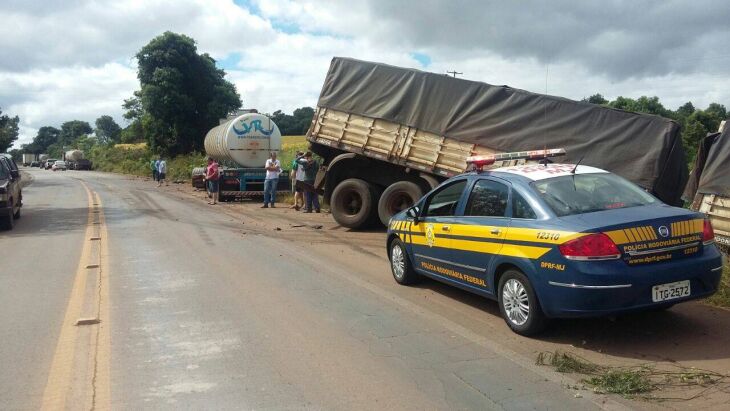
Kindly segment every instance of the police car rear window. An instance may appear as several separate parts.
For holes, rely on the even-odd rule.
[[[655,204],[659,201],[634,184],[616,175],[609,173],[597,173],[593,174],[582,174],[568,175],[537,181],[531,183],[533,188],[558,216],[563,216],[615,209]]]

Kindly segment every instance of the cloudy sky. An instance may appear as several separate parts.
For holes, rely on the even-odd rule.
[[[167,30],[188,35],[197,40],[199,51],[211,54],[240,92],[245,105],[267,113],[281,108],[285,113],[302,106],[314,106],[331,57],[345,56],[442,73],[448,70],[463,72],[463,78],[579,99],[600,91],[608,100],[620,95],[637,98],[642,95],[657,96],[671,110],[689,100],[702,109],[714,101],[730,106],[730,52],[727,47],[730,36],[730,2],[714,0],[602,0],[598,1],[526,0],[517,2],[484,0],[181,0],[169,1],[143,0],[83,1],[0,0],[0,107],[4,113],[21,116],[21,136],[16,146],[30,141],[42,125],[60,126],[63,121],[78,119],[93,123],[98,116],[108,113],[124,126],[121,103],[139,88],[133,55],[154,37]]]

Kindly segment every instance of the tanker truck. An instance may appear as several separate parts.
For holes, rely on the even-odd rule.
[[[599,167],[623,176],[672,205],[681,205],[681,190],[687,180],[687,170],[678,124],[662,117],[623,111],[553,96],[537,94],[513,88],[454,78],[439,74],[346,58],[334,57],[326,76],[307,137],[313,151],[324,160],[314,185],[329,203],[333,217],[343,227],[356,228],[379,222],[386,225],[392,215],[410,206],[442,181],[467,170],[467,158],[471,156],[564,147],[567,152],[566,161]],[[499,160],[492,167],[514,165]]]
[[[75,169],[75,165],[79,160],[83,159],[83,152],[77,149],[71,149],[73,150],[66,151],[63,155],[63,159],[66,163],[68,169]]]
[[[281,134],[277,125],[268,117],[253,110],[243,110],[222,120],[219,125],[211,129],[206,135],[204,143],[206,154],[220,163],[219,200],[224,201],[263,195],[266,170],[263,168],[271,152],[279,153],[281,146]],[[277,193],[287,193],[290,188],[289,175],[288,171],[282,171],[277,186]]]

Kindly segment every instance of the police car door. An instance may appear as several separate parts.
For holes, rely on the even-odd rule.
[[[504,180],[484,177],[475,181],[468,195],[468,199],[458,222],[452,230],[452,256],[458,261],[462,276],[467,285],[483,291],[493,290],[492,285],[487,283],[487,271],[494,256],[498,254],[502,248],[510,223],[508,216],[508,209],[510,190],[510,184]]]
[[[411,227],[412,234],[411,243],[416,270],[451,279],[448,273],[453,271],[454,262],[450,254],[452,241],[450,237],[450,233],[456,221],[456,213],[462,200],[467,183],[467,179],[459,179],[438,188],[426,199],[419,223]]]

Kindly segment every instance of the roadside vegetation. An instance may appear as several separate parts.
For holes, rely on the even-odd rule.
[[[726,257],[722,276],[720,284],[718,288],[718,292],[706,300],[709,304],[720,307],[730,308],[730,262],[728,262],[728,258]]]
[[[663,401],[672,400],[689,400],[700,397],[712,389],[721,390],[727,389],[730,382],[730,376],[706,370],[677,366],[665,370],[659,369],[654,364],[643,364],[635,366],[609,366],[599,365],[573,354],[556,351],[539,353],[535,364],[554,368],[556,372],[578,375],[582,377],[581,382],[584,386],[579,385],[570,388],[579,389],[589,389],[596,393],[603,394],[618,394],[628,398],[638,398]],[[671,397],[654,394],[659,391],[666,391],[670,389],[681,389],[687,397]]]

